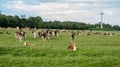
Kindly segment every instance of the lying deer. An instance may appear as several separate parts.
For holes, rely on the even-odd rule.
[[[26,46],[33,46],[35,44],[30,44],[29,41],[25,41],[23,45]]]
[[[68,46],[68,50],[76,51],[76,42],[74,40],[70,46]]]

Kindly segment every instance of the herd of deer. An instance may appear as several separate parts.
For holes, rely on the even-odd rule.
[[[37,33],[39,38],[41,38],[45,43],[45,41],[50,39],[52,35],[53,36],[54,36],[58,38],[58,36],[60,32],[59,30],[54,30],[46,29],[42,29],[39,33],[38,31],[35,27],[34,29],[30,29],[30,30],[34,39],[35,38],[37,37]],[[15,36],[20,42],[23,41],[26,36],[26,32],[22,31],[21,30],[20,28],[19,31],[20,32],[15,32]],[[69,47],[68,45],[68,50],[76,51],[76,47],[75,36],[77,34],[74,34],[74,31],[71,36],[72,38],[72,43]],[[29,41],[25,41],[23,45],[26,46],[30,46],[35,44],[30,44]],[[62,31],[65,32],[67,31]]]
[[[43,29],[39,32],[38,29],[34,28],[33,29],[29,28],[25,28],[23,29],[25,31],[22,31],[22,29],[19,28],[15,28],[17,29],[17,32],[15,32],[15,38],[17,38],[20,42],[23,41],[26,36],[26,32],[29,31],[31,31],[32,36],[34,39],[38,37],[37,36],[43,40],[45,43],[45,41],[50,39],[52,35],[53,36],[58,37],[59,33],[62,32],[67,33],[65,34],[72,33],[71,36],[71,38],[72,42],[70,46],[69,45],[67,49],[72,51],[76,51],[76,45],[75,36],[78,35],[82,34],[83,33],[89,36],[92,35],[96,34],[97,35],[113,36],[120,36],[120,34],[111,33],[103,32],[105,33],[101,32],[96,32],[90,31],[88,32],[84,30],[80,31],[65,30],[57,30]],[[30,44],[29,41],[25,41],[24,44],[26,46],[30,46],[35,44]],[[6,32],[6,34],[11,34],[8,32]],[[0,32],[0,34],[3,34],[3,32]]]
[[[37,37],[37,34],[38,34],[38,37],[41,38],[42,38],[42,39],[45,43],[46,39],[51,39],[49,38],[53,35],[57,37],[58,37],[59,31],[58,30],[52,31],[54,30],[51,30],[47,29],[49,30],[44,29],[40,32],[37,32],[39,31],[35,28],[30,30],[32,31],[31,32],[34,39]],[[22,31],[18,31],[20,32],[15,32],[15,37],[19,39],[19,41],[22,41],[26,36],[26,32]]]

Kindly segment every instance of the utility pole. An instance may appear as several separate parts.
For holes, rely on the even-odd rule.
[[[102,10],[100,14],[101,16],[100,27],[102,30],[103,26],[103,16],[104,14]]]
[[[1,9],[0,11],[0,16],[1,14]]]

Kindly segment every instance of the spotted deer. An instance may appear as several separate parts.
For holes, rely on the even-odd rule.
[[[68,46],[68,50],[75,51],[76,51],[76,42],[74,40],[70,46]]]

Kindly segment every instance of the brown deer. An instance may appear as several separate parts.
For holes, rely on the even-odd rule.
[[[33,46],[35,44],[30,44],[29,41],[25,41],[23,45],[26,46]]]
[[[32,34],[33,38],[36,38],[36,29],[34,29],[33,31],[32,29]]]
[[[74,40],[70,46],[68,46],[68,50],[75,51],[76,51],[76,42]]]
[[[20,42],[21,40],[22,42],[23,38],[25,38],[26,34],[26,32],[15,32],[15,37],[19,39]]]

